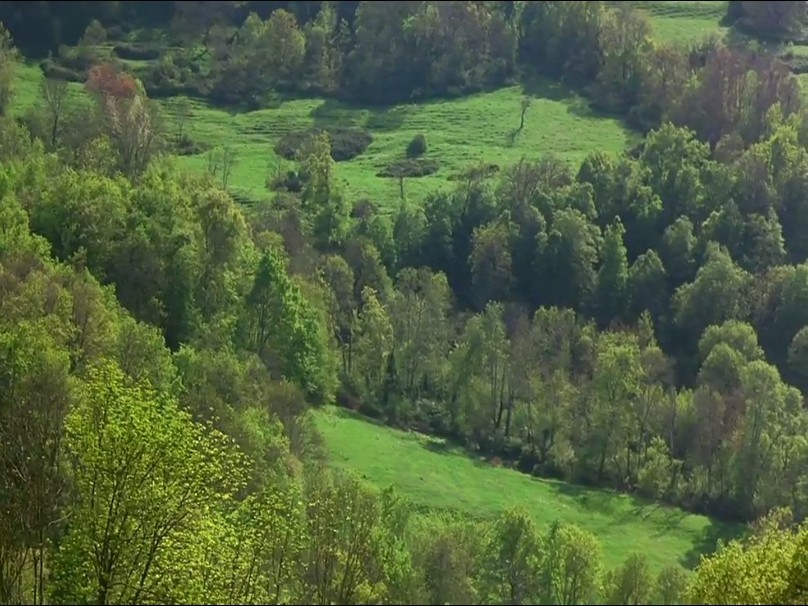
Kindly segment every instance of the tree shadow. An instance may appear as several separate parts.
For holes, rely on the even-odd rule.
[[[391,427],[382,420],[374,418],[348,408],[342,406],[332,407],[331,412],[335,417],[354,420],[357,420],[372,424],[377,426],[389,429]]]
[[[537,99],[545,99],[557,102],[566,106],[568,113],[583,118],[622,118],[617,114],[612,114],[598,109],[579,91],[564,83],[553,81],[541,76],[529,76],[522,81],[522,93]]]
[[[705,527],[694,540],[693,545],[680,559],[680,564],[685,567],[690,569],[695,568],[698,564],[702,555],[714,552],[719,540],[726,542],[730,540],[742,537],[746,533],[746,528],[737,525],[733,525],[719,521],[711,520],[708,526]]]
[[[551,491],[574,501],[576,505],[587,511],[602,513],[609,515],[614,514],[618,493],[600,488],[554,480],[531,476],[534,481],[542,483]]]
[[[310,114],[316,127],[324,128],[337,126],[344,127],[364,128],[374,131],[394,131],[400,128],[411,110],[410,106],[402,105],[387,107],[369,107],[344,103],[333,99],[326,99],[312,110]]]

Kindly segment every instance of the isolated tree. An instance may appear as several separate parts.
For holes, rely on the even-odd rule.
[[[42,97],[49,126],[48,131],[51,145],[55,146],[57,142],[64,117],[68,108],[69,92],[68,84],[66,81],[49,78],[42,79],[41,87]]]
[[[179,97],[174,105],[174,114],[176,121],[178,130],[177,135],[177,140],[182,141],[184,134],[184,128],[189,119],[192,117],[192,109],[190,101],[188,98],[183,96],[184,97]]]

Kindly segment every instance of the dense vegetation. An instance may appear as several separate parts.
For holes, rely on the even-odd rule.
[[[0,3],[0,55],[0,601],[44,603],[635,603],[804,601],[808,542],[797,526],[808,514],[808,240],[808,116],[789,65],[753,45],[709,40],[690,48],[657,43],[643,11],[588,2],[152,2]],[[527,89],[539,77],[561,80],[646,134],[630,154],[591,153],[575,167],[549,153],[507,166],[469,165],[445,188],[415,200],[405,194],[403,178],[439,169],[429,132],[402,144],[399,160],[377,170],[402,184],[396,201],[352,199],[337,177],[336,161],[362,154],[373,138],[350,128],[292,132],[276,148],[296,164],[271,182],[265,201],[242,208],[227,194],[234,150],[215,150],[203,175],[178,170],[173,154],[206,144],[184,134],[182,106],[169,129],[153,97],[187,93],[218,104],[262,107],[287,95],[317,94],[371,105],[459,95],[521,81]],[[446,513],[418,514],[400,497],[328,467],[310,407],[336,402],[393,424],[440,436],[528,473],[623,491],[731,520],[759,522],[746,542],[731,544],[700,565],[691,582],[674,561],[657,573],[640,551],[605,569],[596,536],[568,522],[538,528],[529,512],[513,507],[482,520],[464,521]],[[799,40],[797,3],[739,3],[727,9],[745,30]],[[19,57],[15,43],[31,56],[50,52],[39,98],[19,119],[10,116]],[[525,94],[513,139],[522,132],[531,97]]]

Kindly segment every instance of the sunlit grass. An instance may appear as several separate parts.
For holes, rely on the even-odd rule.
[[[603,545],[605,564],[615,567],[634,551],[644,554],[655,570],[670,564],[695,565],[700,554],[714,549],[717,538],[731,536],[739,532],[739,528],[715,522],[706,517],[609,491],[586,488],[562,482],[540,479],[509,469],[498,468],[479,458],[471,457],[439,440],[411,432],[395,430],[364,419],[345,410],[330,408],[316,413],[317,425],[323,435],[333,465],[351,470],[381,488],[392,485],[413,503],[427,509],[456,511],[475,518],[489,518],[510,506],[522,506],[532,513],[540,525],[545,526],[558,519],[573,523],[595,534]]]

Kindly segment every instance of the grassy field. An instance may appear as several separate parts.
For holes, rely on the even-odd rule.
[[[620,152],[638,137],[627,130],[618,119],[595,114],[584,99],[559,85],[541,81],[530,89],[532,102],[526,114],[524,129],[511,144],[509,135],[519,125],[523,87],[513,87],[463,98],[384,108],[350,107],[331,100],[313,99],[283,101],[278,107],[249,112],[229,112],[196,100],[191,101],[193,111],[185,129],[193,140],[212,146],[230,146],[238,156],[228,185],[238,197],[254,200],[269,196],[265,186],[267,176],[292,165],[274,154],[274,144],[285,133],[314,126],[354,126],[368,129],[375,139],[365,153],[349,161],[337,163],[337,174],[352,201],[367,198],[387,208],[395,207],[400,195],[398,180],[376,176],[377,172],[396,160],[404,157],[407,144],[419,132],[426,136],[429,149],[426,156],[440,161],[440,171],[427,177],[406,179],[405,192],[410,199],[421,200],[428,193],[450,184],[448,178],[471,163],[484,160],[504,166],[524,156],[535,157],[550,151],[576,164],[593,150]],[[20,112],[33,104],[39,93],[40,69],[29,64],[20,70],[15,111]],[[207,154],[180,157],[179,164],[193,170],[207,170]],[[170,122],[175,114],[177,98],[160,101]],[[77,92],[81,85],[71,85]]]
[[[677,562],[688,567],[695,565],[701,553],[712,551],[718,538],[733,536],[740,531],[737,527],[716,523],[707,518],[612,492],[585,488],[561,482],[539,479],[516,471],[495,467],[485,461],[470,457],[438,440],[410,432],[394,430],[366,420],[346,410],[331,408],[317,413],[317,424],[325,439],[332,464],[354,471],[379,487],[392,485],[415,504],[430,509],[458,511],[473,517],[491,517],[511,505],[520,505],[532,512],[540,525],[545,526],[558,519],[573,523],[594,533],[602,543],[606,566],[617,566],[634,550],[645,554],[655,569]]]
[[[524,156],[535,157],[550,151],[572,162],[579,162],[590,152],[597,149],[612,152],[623,150],[634,138],[617,119],[595,115],[582,98],[559,86],[542,82],[527,112],[524,130],[510,143],[509,134],[520,122],[522,87],[514,87],[458,99],[380,109],[347,106],[334,101],[314,99],[285,101],[279,107],[244,113],[229,113],[195,101],[188,131],[193,139],[217,146],[230,146],[237,150],[238,158],[231,181],[234,191],[244,197],[254,199],[266,196],[265,177],[291,164],[275,156],[273,144],[285,133],[310,127],[346,126],[364,128],[372,133],[374,140],[365,153],[349,161],[337,163],[337,173],[352,200],[367,198],[388,209],[397,203],[400,195],[398,180],[376,176],[378,172],[397,159],[404,158],[407,144],[418,133],[425,134],[428,144],[427,157],[440,161],[440,171],[427,177],[406,179],[405,192],[410,199],[421,200],[426,194],[449,184],[448,178],[471,163],[484,160],[504,166]],[[205,170],[207,160],[203,154],[181,158],[181,164],[196,170]],[[169,100],[164,106],[171,115],[176,100]]]
[[[661,41],[689,43],[698,41],[712,34],[722,36],[729,30],[719,23],[726,13],[727,1],[653,1],[631,1],[630,4],[646,12],[651,17],[654,37]]]

